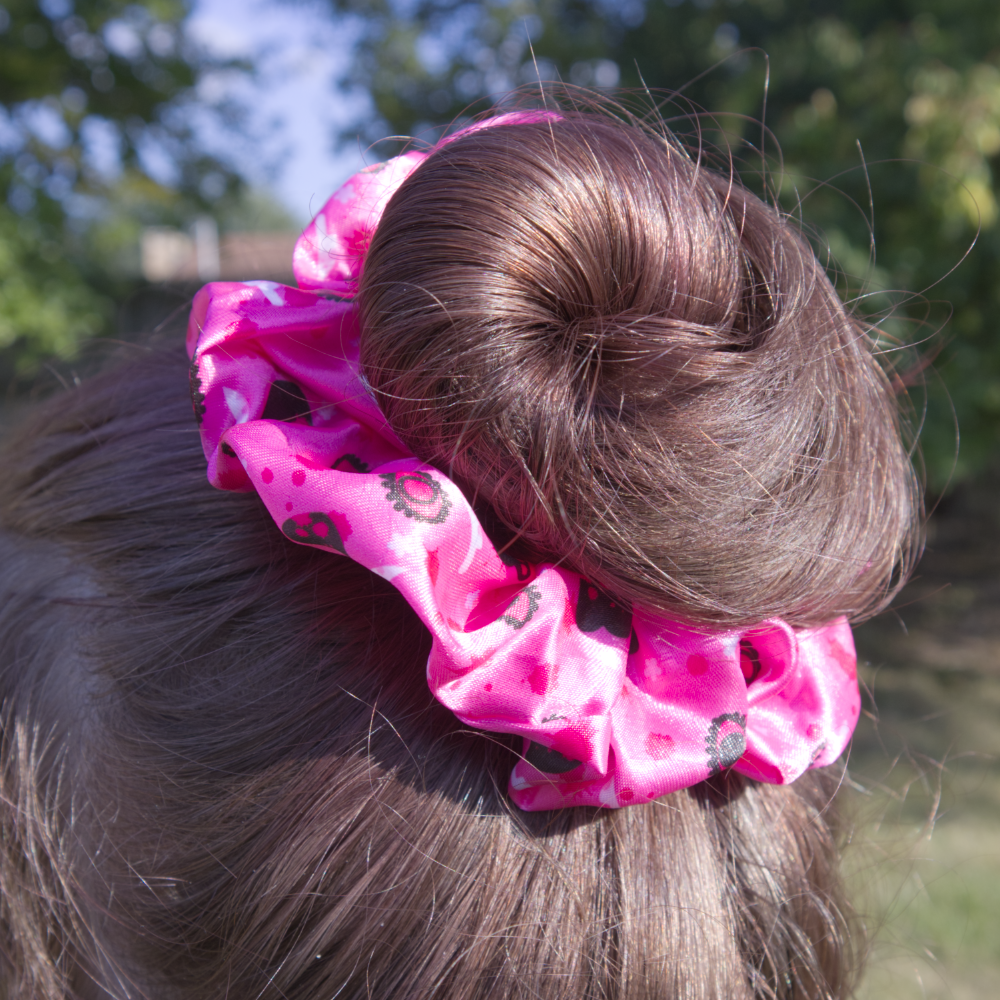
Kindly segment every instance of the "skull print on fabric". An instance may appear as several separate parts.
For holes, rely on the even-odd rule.
[[[577,627],[583,632],[595,632],[602,628],[612,635],[624,638],[630,636],[632,628],[632,615],[629,611],[600,591],[585,579],[581,578],[577,601],[575,618]]]
[[[332,549],[346,555],[342,538],[330,516],[321,512],[312,512],[304,514],[299,514],[289,518],[282,524],[282,531],[291,540],[302,543]]]
[[[502,549],[498,551],[498,556],[505,565],[516,569],[518,580],[526,580],[530,578],[532,572],[530,564],[520,559],[507,550]]]

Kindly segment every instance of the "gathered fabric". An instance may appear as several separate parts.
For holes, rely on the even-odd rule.
[[[392,194],[428,154],[413,151],[357,174],[333,195],[299,239],[292,259],[298,288],[262,281],[211,283],[195,296],[188,332],[191,392],[213,486],[258,494],[286,539],[348,557],[393,583],[434,637],[426,669],[430,689],[462,722],[477,729],[523,736],[523,751],[510,776],[509,795],[522,810],[542,810],[575,805],[618,807],[643,802],[697,783],[730,768],[758,781],[790,783],[808,768],[830,764],[844,751],[858,719],[860,704],[853,637],[845,618],[813,629],[795,629],[777,618],[746,628],[715,630],[683,623],[642,607],[626,609],[579,574],[552,564],[530,564],[496,549],[463,493],[445,474],[414,457],[392,431],[359,371],[359,317],[354,302],[369,241]],[[502,115],[488,125],[545,118],[547,113]]]

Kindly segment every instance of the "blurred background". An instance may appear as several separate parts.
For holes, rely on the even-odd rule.
[[[725,155],[731,148],[747,185],[799,219],[845,298],[876,322],[886,350],[903,343],[932,516],[925,561],[893,611],[857,630],[869,708],[851,754],[854,877],[875,946],[861,996],[983,998],[1000,995],[1000,669],[1000,239],[996,169],[1000,152],[1000,9],[995,0],[332,0],[3,0],[0,12],[0,373],[6,422],[25,400],[75,378],[104,347],[183,327],[189,297],[201,282],[219,277],[291,280],[290,252],[300,228],[344,179],[363,165],[394,155],[407,135],[427,144],[474,113],[509,101],[514,88],[566,82],[601,93],[649,90],[638,102]]]

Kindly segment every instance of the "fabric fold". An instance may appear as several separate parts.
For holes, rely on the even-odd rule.
[[[309,291],[250,283],[216,283],[198,292],[191,317],[192,393],[213,484],[223,489],[255,489],[286,538],[348,557],[388,580],[402,593],[434,637],[426,674],[433,694],[470,727],[522,735],[525,753],[511,772],[510,795],[522,809],[536,810],[578,805],[616,807],[644,801],[696,783],[729,767],[762,781],[791,782],[808,767],[831,763],[844,750],[860,708],[851,631],[843,619],[818,629],[796,630],[777,620],[750,628],[709,633],[639,608],[631,614],[579,575],[554,565],[528,565],[500,557],[462,492],[444,474],[411,456],[392,432],[358,372],[358,320],[352,306]]]
[[[210,283],[195,296],[189,325],[190,387],[212,483],[222,489],[256,491],[286,539],[350,558],[394,584],[434,637],[426,675],[433,694],[469,727],[523,736],[524,749],[510,776],[510,796],[521,809],[540,810],[575,805],[618,807],[650,800],[732,768],[762,782],[788,783],[808,768],[831,763],[844,751],[861,711],[852,634],[844,618],[816,629],[794,630],[779,619],[731,630],[698,629],[642,608],[628,611],[578,574],[550,564],[529,565],[497,552],[462,492],[442,473],[409,453],[388,424],[359,371],[359,322],[353,302],[368,245],[391,194],[428,155],[413,151],[358,174],[334,194],[300,238],[293,260],[300,289],[263,281]],[[544,111],[502,116],[478,127],[558,117]]]

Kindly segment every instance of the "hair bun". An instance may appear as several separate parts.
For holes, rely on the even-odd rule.
[[[895,568],[912,552],[918,500],[914,474],[899,438],[895,404],[863,329],[847,315],[811,250],[777,213],[737,184],[692,160],[672,139],[600,115],[572,114],[560,120],[478,130],[440,147],[404,183],[386,208],[366,259],[362,288],[362,366],[394,430],[416,455],[441,468],[516,538],[526,558],[562,562],[624,602],[640,602],[692,620],[739,624],[779,615],[799,625],[870,613],[887,600]]]

